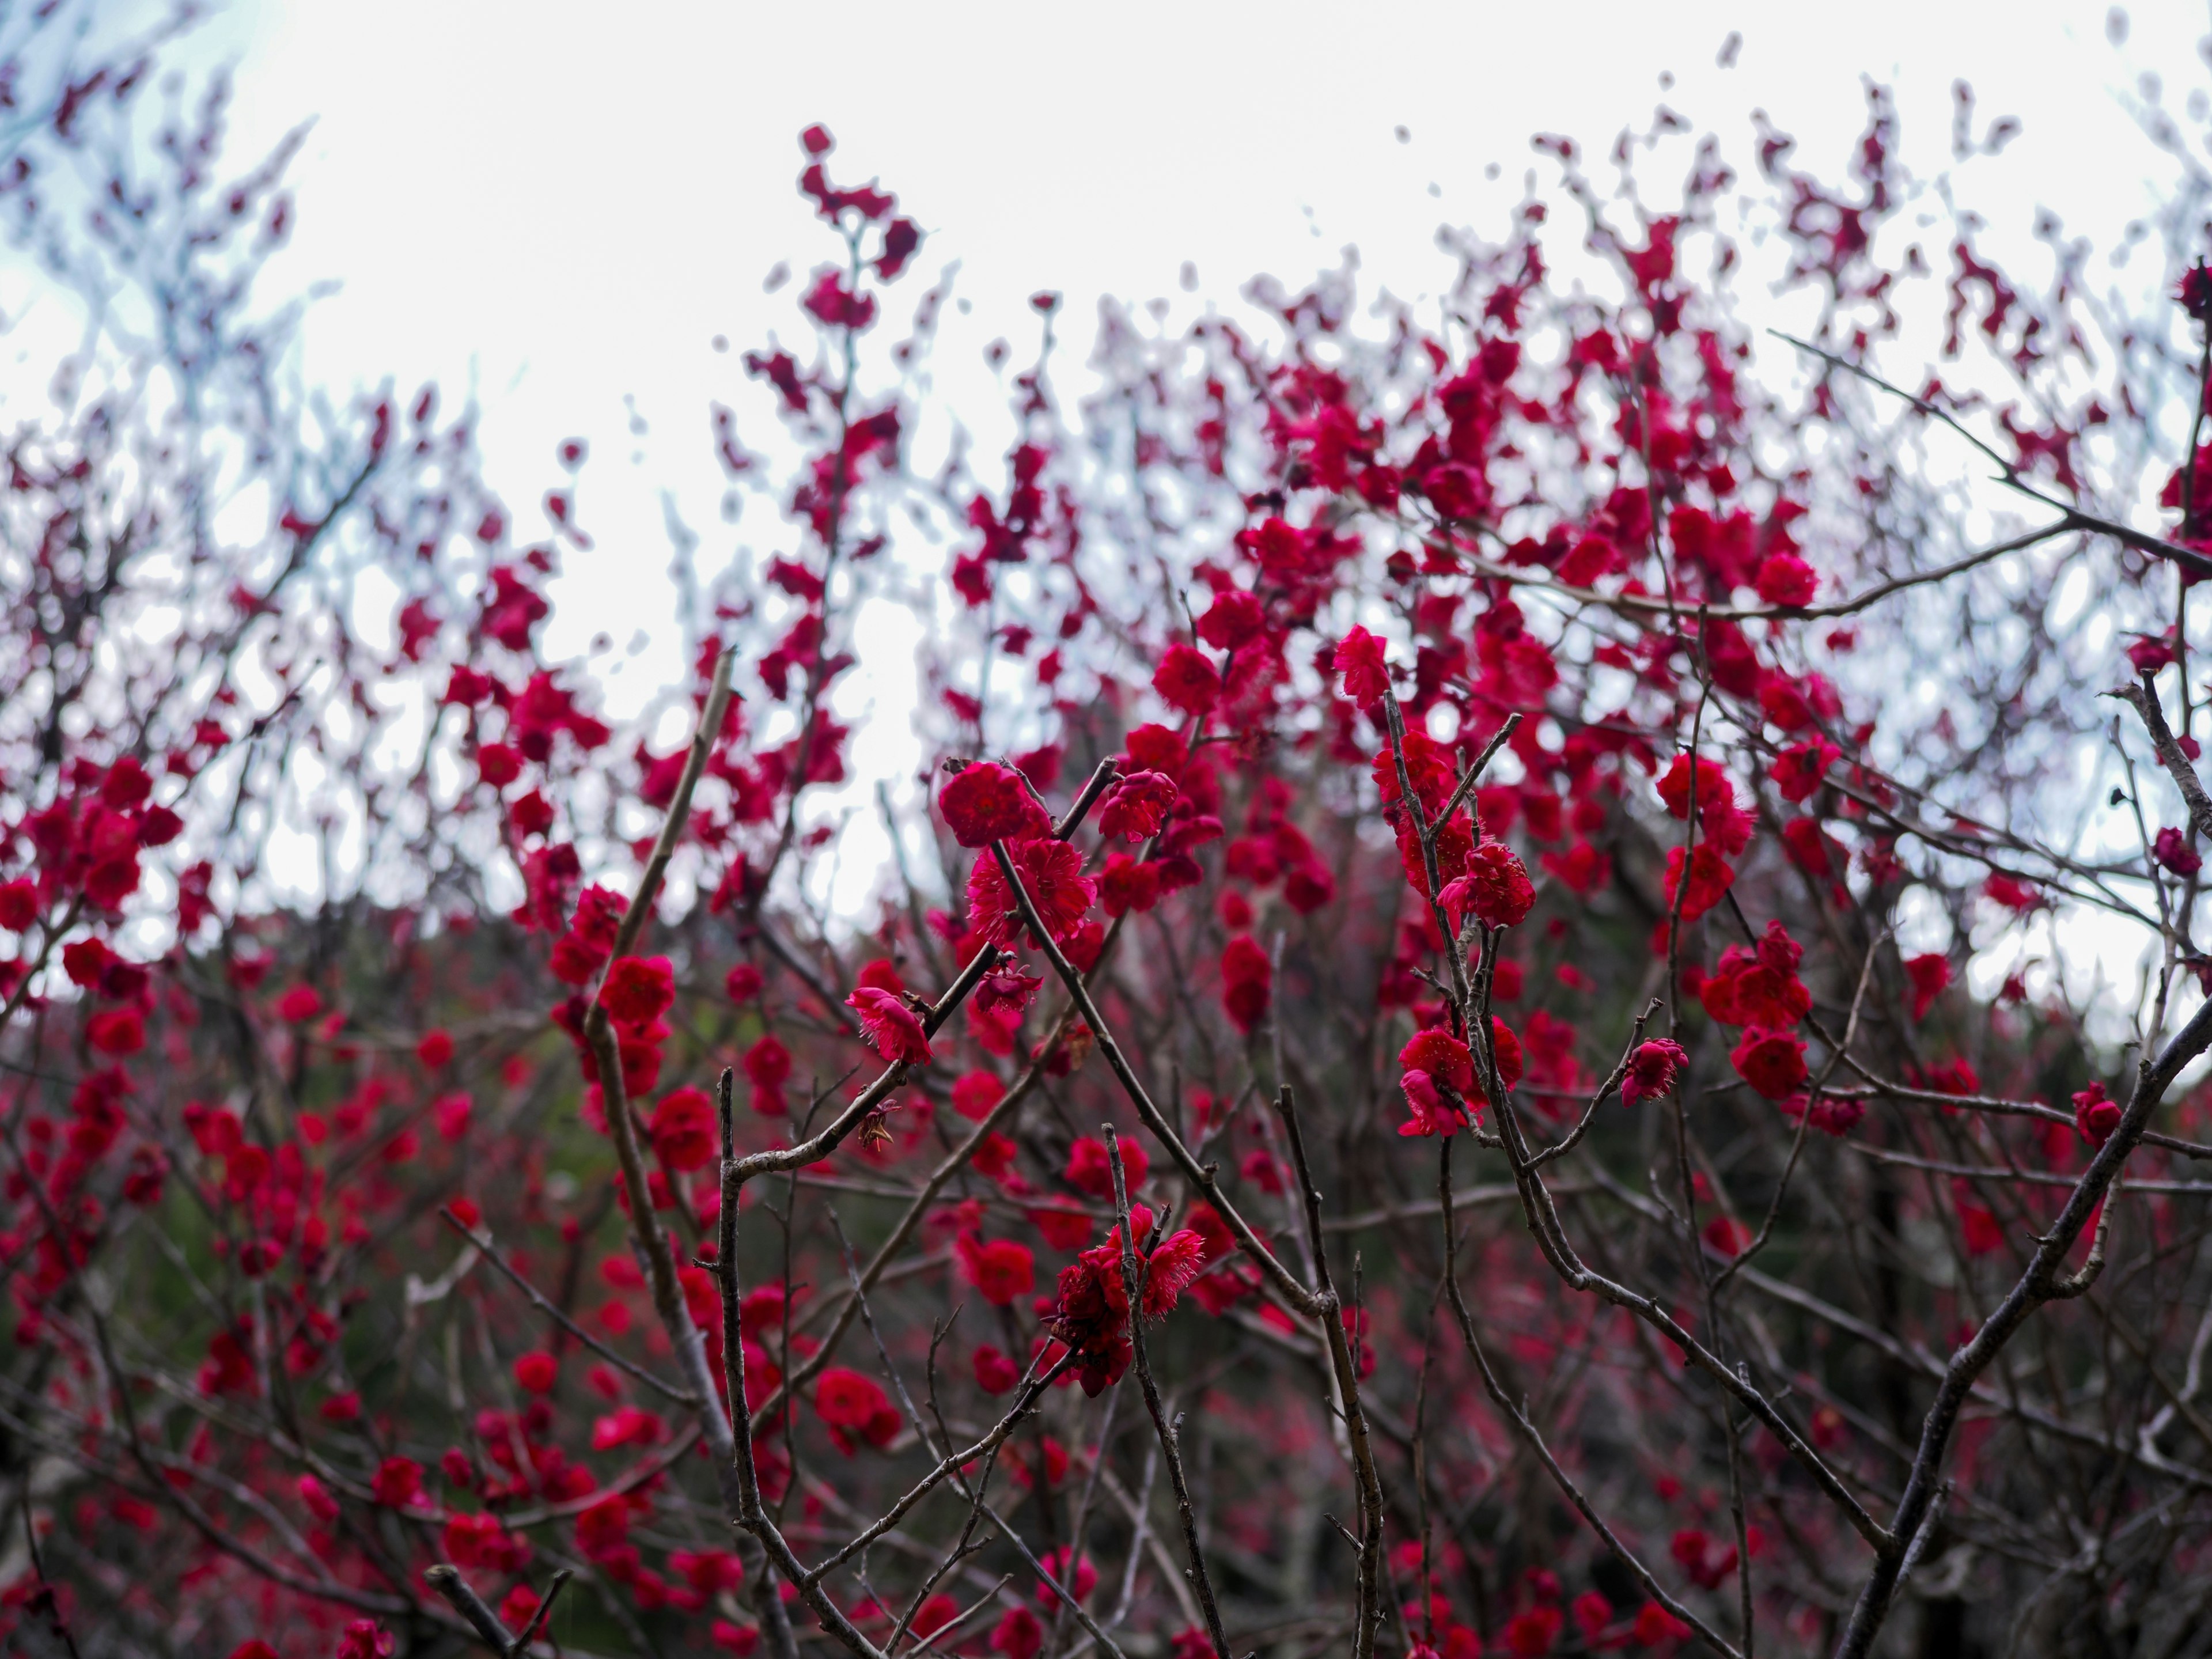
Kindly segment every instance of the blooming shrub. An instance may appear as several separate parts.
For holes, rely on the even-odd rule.
[[[2086,248],[2041,292],[1978,252],[1976,221],[1897,163],[1884,94],[1839,184],[1801,170],[1770,128],[1747,183],[1703,139],[1675,201],[1601,188],[1565,140],[1498,242],[1458,232],[1443,308],[1358,307],[1348,271],[1176,332],[1110,307],[1079,393],[1042,349],[1014,378],[1018,440],[997,467],[915,465],[918,387],[949,272],[887,346],[924,234],[880,185],[843,183],[828,130],[802,133],[799,186],[830,234],[797,299],[815,343],[744,356],[796,462],[782,473],[713,416],[731,486],[774,495],[781,544],[702,585],[678,684],[686,746],[605,720],[592,670],[544,654],[550,579],[582,557],[580,444],[532,518],[495,498],[434,391],[331,410],[283,380],[284,313],[258,309],[250,281],[290,221],[280,161],[216,185],[217,101],[80,223],[46,183],[133,153],[149,80],[128,64],[39,79],[36,31],[20,71],[19,226],[173,325],[102,333],[57,413],[9,431],[0,653],[0,1255],[8,1283],[0,1477],[42,1549],[5,1557],[10,1639],[243,1659],[536,1644],[534,1650],[1060,1654],[1903,1651],[2177,1651],[2205,1598],[2203,1182],[2212,959],[2195,944],[2205,799],[2188,586],[2212,569],[2205,181],[2189,173],[2139,241],[2170,263],[2154,310],[2088,297]],[[836,699],[863,601],[902,594],[929,620],[925,787],[887,800],[901,843],[864,915],[818,911],[855,753]],[[1802,344],[1754,338],[1730,286],[1758,258],[1807,319]],[[2144,945],[2132,1005],[2075,959],[2089,916]],[[1946,447],[1998,470],[1987,538],[1958,539]],[[1906,362],[1903,292],[1939,302],[1936,360]],[[242,475],[270,491],[266,524],[207,508]],[[320,886],[279,881],[307,823]],[[2111,776],[2060,770],[2098,732]],[[2099,1041],[2130,1019],[2131,1070]]]

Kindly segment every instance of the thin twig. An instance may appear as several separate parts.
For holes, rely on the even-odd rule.
[[[1211,1581],[1201,1551],[1194,1511],[1185,1476],[1179,1446],[1179,1422],[1169,1423],[1149,1362],[1143,1326],[1144,1307],[1149,1264],[1139,1261],[1118,1138],[1111,1123],[1101,1128],[1108,1152],[1121,1243],[1121,1268],[1128,1306],[1128,1328],[1133,1364],[1164,1457],[1184,1534],[1188,1565],[1185,1570],[1199,1600],[1216,1659],[1231,1659]]]
[[[2144,673],[2137,684],[2106,694],[2128,702],[2140,714],[2161,763],[2183,796],[2193,823],[2200,834],[2212,839],[2212,801],[2197,772],[2166,723],[2152,675]]]
[[[490,1646],[504,1656],[511,1651],[516,1641],[491,1607],[484,1602],[454,1565],[441,1563],[423,1570],[422,1580],[442,1596]]]

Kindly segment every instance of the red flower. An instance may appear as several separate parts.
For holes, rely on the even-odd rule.
[[[925,1063],[932,1058],[927,1039],[920,1020],[896,994],[879,988],[864,986],[854,991],[845,1000],[859,1015],[864,1038],[889,1062],[910,1065]]]
[[[278,1000],[276,1009],[279,1018],[289,1023],[301,1024],[313,1018],[323,1011],[323,1000],[312,986],[301,984],[289,988]]]
[[[1962,1058],[1929,1067],[1925,1084],[1931,1091],[1960,1097],[1973,1096],[1980,1091],[1980,1083],[1975,1070],[1968,1061]]]
[[[392,1508],[407,1508],[422,1499],[422,1467],[412,1460],[403,1456],[388,1456],[382,1461],[371,1481],[371,1493],[376,1504]]]
[[[103,1054],[119,1057],[140,1052],[146,1045],[143,1017],[136,1007],[100,1012],[89,1017],[84,1024],[87,1040],[92,1048]]]
[[[1579,896],[1589,897],[1607,884],[1612,878],[1612,862],[1609,857],[1587,839],[1577,839],[1562,854],[1546,852],[1540,860],[1546,871]]]
[[[1160,772],[1146,770],[1124,776],[1107,794],[1101,804],[1098,827],[1101,836],[1109,840],[1118,836],[1133,844],[1158,834],[1179,793],[1176,782]]]
[[[1778,755],[1768,773],[1784,799],[1794,805],[1801,804],[1819,788],[1827,770],[1841,756],[1841,751],[1823,738],[1787,747]]]
[[[917,1639],[926,1638],[952,1622],[958,1613],[958,1603],[951,1595],[940,1592],[927,1598],[915,1612],[909,1625],[910,1633]]]
[[[1283,895],[1285,902],[1300,915],[1310,915],[1331,902],[1335,893],[1334,878],[1329,870],[1316,860],[1310,860],[1288,870],[1284,877]]]
[[[1443,1030],[1431,1029],[1418,1033],[1401,1049],[1398,1057],[1401,1067],[1410,1073],[1419,1072],[1448,1085],[1463,1097],[1477,1093],[1472,1056],[1468,1045]]]
[[[1125,737],[1127,753],[1120,760],[1126,771],[1155,770],[1172,778],[1181,778],[1188,758],[1187,740],[1170,728],[1150,722],[1131,729]],[[1214,833],[1219,834],[1218,823],[1215,823]]]
[[[1719,854],[1732,856],[1749,844],[1755,825],[1751,813],[1737,803],[1733,781],[1717,763],[1700,758],[1696,763],[1695,792],[1699,824]],[[1691,789],[1691,757],[1679,755],[1656,786],[1671,817],[1686,820]]]
[[[1055,1335],[1083,1360],[1077,1376],[1086,1394],[1093,1397],[1121,1378],[1131,1354],[1127,1332],[1129,1303],[1122,1258],[1122,1232],[1118,1224],[1103,1244],[1083,1251],[1059,1276],[1057,1302],[1050,1320]],[[1208,1251],[1202,1235],[1184,1228],[1147,1254],[1139,1249],[1143,1315],[1150,1319],[1166,1316],[1206,1264]],[[1131,1205],[1131,1228],[1140,1243],[1150,1236],[1154,1218],[1148,1206]]]
[[[423,1036],[418,1042],[416,1051],[418,1062],[427,1068],[435,1070],[451,1062],[455,1050],[453,1038],[444,1030],[433,1030]]]
[[[1952,1183],[1953,1198],[1960,1224],[1962,1240],[1970,1256],[1984,1256],[2002,1248],[2004,1241],[2004,1230],[1990,1207],[1973,1201],[1973,1189],[1964,1178],[1954,1177]]]
[[[987,1243],[973,1233],[963,1233],[955,1240],[955,1252],[964,1276],[992,1306],[1004,1307],[1032,1291],[1035,1281],[1033,1253],[1029,1247],[1015,1240],[1001,1239]]]
[[[495,743],[480,746],[477,754],[479,775],[483,782],[495,788],[502,787],[520,775],[520,757],[515,750],[505,744]]]
[[[635,1029],[652,1025],[674,1002],[672,964],[665,956],[646,958],[626,957],[616,960],[609,969],[599,1000],[617,1024]]]
[[[1948,958],[1941,953],[1929,953],[1905,958],[1903,966],[1912,989],[1912,1018],[1917,1022],[1923,1018],[1935,999],[1952,981],[1952,968]]]
[[[1723,1546],[1700,1528],[1692,1528],[1678,1530],[1670,1543],[1670,1553],[1675,1560],[1700,1587],[1709,1590],[1716,1589],[1737,1568],[1737,1552],[1732,1545]]]
[[[339,1504],[319,1478],[311,1474],[300,1475],[295,1483],[295,1489],[307,1509],[319,1522],[327,1524],[336,1520],[340,1512]]]
[[[103,940],[94,938],[74,941],[64,946],[62,952],[63,965],[67,976],[73,984],[84,988],[94,988],[99,986],[110,963],[117,959]]]
[[[1504,1087],[1510,1089],[1516,1085],[1525,1073],[1525,1054],[1517,1034],[1493,1015],[1492,1021],[1492,1047],[1499,1079]]]
[[[1342,677],[1343,696],[1364,708],[1379,702],[1389,690],[1389,679],[1383,641],[1363,627],[1355,626],[1338,646],[1333,659],[1334,670]]]
[[[19,933],[27,930],[37,919],[40,909],[35,885],[29,879],[20,878],[0,884],[0,928]]]
[[[1655,786],[1670,816],[1680,821],[1688,817],[1693,761],[1688,754],[1678,755]],[[1699,757],[1694,762],[1695,789],[1698,807],[1701,813],[1718,800],[1733,802],[1733,785],[1724,769],[1716,763]]]
[[[740,1588],[744,1582],[744,1565],[733,1552],[719,1548],[697,1551],[672,1551],[668,1559],[671,1571],[682,1576],[691,1588],[704,1595]]]
[[[1240,589],[1225,588],[1217,592],[1206,615],[1199,619],[1195,629],[1201,641],[1225,652],[1233,651],[1263,634],[1266,624],[1262,606],[1254,595]]]
[[[533,1395],[545,1395],[552,1390],[557,1377],[557,1362],[551,1353],[542,1351],[532,1351],[519,1356],[514,1364],[513,1371],[517,1385],[526,1392]]]
[[[1656,1601],[1647,1601],[1640,1608],[1631,1629],[1631,1638],[1640,1646],[1652,1647],[1670,1640],[1687,1640],[1694,1634],[1692,1629]]]
[[[2154,839],[2153,855],[2158,863],[2174,874],[2185,878],[2196,875],[2203,867],[2203,858],[2190,847],[2187,832],[2169,825],[2159,830]]]
[[[2182,276],[2177,290],[2178,301],[2190,316],[2201,323],[2212,323],[2212,270],[2201,258]]]
[[[1043,1626],[1036,1614],[1024,1606],[1009,1607],[995,1628],[989,1643],[990,1650],[1005,1659],[1035,1659],[1043,1645]]]
[[[526,1565],[532,1551],[526,1540],[508,1533],[497,1516],[488,1514],[455,1514],[449,1517],[441,1533],[445,1555],[453,1565],[467,1570],[486,1569],[501,1575]]]
[[[1095,1137],[1081,1136],[1073,1141],[1064,1178],[1079,1191],[1103,1201],[1111,1201],[1114,1191],[1109,1152],[1103,1141]],[[1120,1141],[1126,1188],[1132,1195],[1142,1186],[1149,1170],[1149,1157],[1141,1145],[1126,1139]]]
[[[584,889],[578,897],[568,932],[586,951],[592,955],[594,962],[602,962],[611,953],[628,903],[620,895],[603,886],[595,884]]]
[[[1075,926],[1058,941],[1071,966],[1087,974],[1096,966],[1103,948],[1107,925],[1097,918],[1087,918]]]
[[[1018,772],[995,763],[972,763],[954,774],[939,792],[939,806],[959,845],[970,849],[986,848],[993,842],[1047,835],[1051,828],[1049,818]]]
[[[854,1435],[880,1449],[896,1438],[901,1421],[881,1387],[866,1376],[845,1367],[826,1368],[817,1379],[814,1407],[842,1451],[849,1456],[855,1448]]]
[[[1763,718],[1785,733],[1795,733],[1814,725],[1817,713],[1803,684],[1782,672],[1771,673],[1760,686],[1758,701]]]
[[[1699,844],[1689,859],[1689,881],[1681,898],[1680,920],[1687,924],[1715,908],[1732,884],[1735,872],[1709,845]],[[1682,847],[1669,848],[1662,896],[1669,908],[1674,905],[1685,861]]]
[[[1155,690],[1172,707],[1194,717],[1202,716],[1212,708],[1221,691],[1220,677],[1208,659],[1194,647],[1176,642],[1167,648],[1152,681]]]
[[[719,1132],[714,1105],[702,1089],[686,1085],[664,1097],[654,1110],[649,1128],[656,1156],[675,1171],[688,1172],[707,1167],[719,1150]]]
[[[2169,644],[2163,640],[2143,635],[2126,647],[2125,654],[2138,674],[2154,676],[2174,661],[2174,654]]]
[[[2102,1081],[2093,1081],[2087,1089],[2075,1093],[2072,1097],[2076,1127],[2082,1139],[2094,1147],[2101,1148],[2117,1130],[2124,1113],[2119,1103],[2108,1098]]]
[[[1062,1546],[1042,1556],[1040,1564],[1049,1576],[1079,1601],[1085,1598],[1095,1586],[1098,1577],[1095,1568],[1087,1559],[1076,1559],[1072,1576],[1069,1571],[1071,1547]],[[1040,1604],[1052,1608],[1062,1605],[1059,1596],[1052,1589],[1041,1583],[1036,1593]]]
[[[1747,1029],[1730,1058],[1737,1072],[1758,1093],[1772,1101],[1786,1100],[1805,1083],[1808,1074],[1804,1058],[1804,1041],[1788,1033],[1755,1026]]]
[[[1249,1036],[1265,1018],[1271,1001],[1273,967],[1266,953],[1248,933],[1232,936],[1222,953],[1223,1006],[1241,1034]]]
[[[1048,1247],[1056,1250],[1078,1250],[1089,1245],[1095,1231],[1092,1217],[1082,1211],[1058,1202],[1035,1206],[1024,1212],[1027,1218],[1038,1230]]]
[[[1118,851],[1109,855],[1097,878],[1102,906],[1109,915],[1120,916],[1132,910],[1146,914],[1158,904],[1162,895],[1163,863],[1156,861],[1141,862]]]
[[[1715,972],[1698,989],[1707,1012],[1722,1023],[1786,1030],[1795,1026],[1810,1011],[1811,996],[1795,972],[1803,951],[1778,921],[1771,921],[1755,952],[1735,945],[1725,951]]]
[[[1501,842],[1486,841],[1473,849],[1465,874],[1446,883],[1438,896],[1456,925],[1462,912],[1472,913],[1486,928],[1515,927],[1526,918],[1534,902],[1534,890],[1520,859]]]
[[[1824,1098],[1811,1102],[1805,1094],[1794,1094],[1779,1103],[1783,1114],[1792,1120],[1809,1115],[1811,1127],[1838,1139],[1849,1133],[1865,1116],[1865,1105],[1861,1100]]]
[[[772,1033],[762,1036],[746,1050],[740,1062],[752,1087],[751,1109],[761,1115],[782,1116],[785,1111],[782,1087],[790,1076],[793,1062],[788,1049]]]
[[[349,1621],[341,1638],[337,1651],[337,1659],[388,1659],[396,1648],[395,1638],[375,1621],[365,1618]]]
[[[1602,1594],[1592,1590],[1577,1596],[1572,1604],[1571,1610],[1577,1625],[1583,1638],[1585,1645],[1595,1650],[1612,1618],[1613,1607]]]
[[[552,828],[556,816],[554,806],[539,790],[533,789],[513,801],[510,811],[511,819],[518,833],[524,837],[544,836]]]
[[[1762,599],[1771,605],[1786,608],[1801,608],[1810,604],[1818,591],[1819,576],[1810,565],[1795,555],[1784,552],[1771,555],[1761,562],[1754,585]]]
[[[1623,1105],[1633,1105],[1638,1099],[1662,1097],[1673,1090],[1680,1068],[1686,1063],[1686,1054],[1680,1044],[1671,1039],[1658,1039],[1642,1042],[1631,1056],[1628,1070],[1620,1085]]]
[[[1370,770],[1386,809],[1401,802],[1404,797],[1399,774],[1400,759],[1426,815],[1433,820],[1453,793],[1458,781],[1450,750],[1417,727],[1406,731],[1402,744],[1396,751],[1387,743],[1373,757]]]
[[[1450,1135],[1489,1103],[1486,1091],[1476,1075],[1474,1056],[1468,1045],[1441,1029],[1430,1029],[1416,1034],[1400,1052],[1399,1061],[1405,1069],[1400,1081],[1413,1115],[1398,1131],[1407,1136]],[[1525,1072],[1525,1054],[1516,1034],[1493,1016],[1492,1024],[1493,1051],[1501,1085],[1509,1089],[1518,1084]],[[1440,1086],[1448,1087],[1466,1109],[1455,1106],[1440,1092]]]
[[[987,1071],[976,1070],[964,1074],[952,1085],[951,1099],[956,1112],[972,1121],[979,1121],[988,1115],[1004,1095],[1003,1085],[995,1075]]]
[[[580,987],[587,982],[605,959],[605,952],[595,949],[572,932],[564,934],[556,941],[550,954],[549,964],[553,975],[563,984]]]
[[[611,1493],[589,1504],[577,1515],[574,1533],[578,1550],[589,1559],[603,1560],[622,1550],[627,1541],[629,1516],[629,1503],[621,1494]]]
[[[1042,984],[1042,975],[1024,973],[1004,958],[998,968],[982,976],[972,995],[975,1006],[988,1015],[1015,1020],[1027,1009]]]
[[[1781,835],[1788,857],[1795,866],[1814,877],[1826,878],[1834,875],[1842,854],[1814,817],[1799,817],[1790,819],[1782,825]]]
[[[857,330],[867,328],[876,315],[876,301],[871,295],[848,290],[835,270],[824,270],[802,300],[803,307],[825,325]]]
[[[1010,1391],[1020,1382],[1022,1371],[996,1346],[986,1345],[976,1349],[973,1360],[974,1373],[978,1385],[987,1394],[995,1396]]]
[[[1206,1264],[1207,1247],[1202,1236],[1192,1229],[1182,1229],[1162,1241],[1142,1260],[1144,1267],[1142,1310],[1146,1318],[1163,1318],[1176,1306],[1182,1292],[1189,1287]],[[1133,1224],[1144,1206],[1132,1206]],[[1140,1231],[1149,1231],[1149,1215]]]
[[[1436,862],[1441,885],[1448,885],[1466,872],[1475,846],[1468,815],[1460,811],[1436,827]],[[1419,836],[1409,817],[1401,811],[1394,815],[1394,827],[1404,873],[1409,885],[1425,900],[1430,895],[1426,867]]]
[[[662,1438],[665,1425],[658,1414],[635,1406],[626,1405],[594,1420],[591,1443],[594,1450],[604,1451],[630,1444],[650,1445]]]
[[[743,1006],[753,1000],[760,995],[763,984],[763,979],[758,969],[750,963],[740,963],[729,969],[725,978],[725,993],[734,1005]]]
[[[1504,1630],[1505,1650],[1518,1659],[1540,1659],[1552,1651],[1564,1624],[1564,1616],[1559,1607],[1545,1605],[1528,1609],[1510,1619]]]
[[[1467,1113],[1447,1103],[1438,1091],[1431,1073],[1416,1068],[1402,1073],[1401,1084],[1412,1115],[1399,1128],[1400,1136],[1416,1137],[1450,1136],[1468,1121]]]
[[[1074,930],[1096,901],[1096,882],[1083,874],[1081,854],[1066,842],[1047,837],[1018,842],[1006,848],[1008,856],[1048,932],[1059,942]],[[984,942],[1009,947],[1023,927],[1019,907],[994,855],[987,854],[976,860],[968,884],[970,930]]]
[[[972,1165],[981,1174],[992,1180],[1005,1182],[1011,1177],[1012,1162],[1017,1150],[1013,1142],[1003,1134],[994,1132],[985,1136],[971,1156]]]

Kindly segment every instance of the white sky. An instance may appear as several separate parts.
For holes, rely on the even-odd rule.
[[[195,60],[236,64],[235,161],[311,115],[317,122],[294,173],[301,211],[279,282],[341,281],[307,329],[309,373],[339,389],[392,377],[404,393],[428,378],[479,399],[489,474],[532,537],[558,440],[590,441],[580,514],[599,551],[568,555],[548,645],[556,656],[581,652],[592,633],[655,641],[611,696],[618,713],[677,675],[661,492],[672,491],[712,569],[743,544],[764,556],[794,539],[757,503],[735,529],[720,523],[706,416],[712,398],[738,408],[740,439],[760,451],[776,435],[738,359],[775,329],[797,342],[796,284],[767,295],[762,278],[785,258],[802,275],[830,246],[793,188],[802,125],[828,124],[841,183],[879,176],[929,234],[895,316],[952,259],[972,315],[949,315],[937,355],[937,391],[977,433],[983,476],[997,483],[1002,399],[981,352],[1003,333],[1022,362],[1033,347],[1032,290],[1064,291],[1062,369],[1080,362],[1100,294],[1233,308],[1242,283],[1262,270],[1297,285],[1356,243],[1367,281],[1408,297],[1434,291],[1449,270],[1432,237],[1445,222],[1496,234],[1532,164],[1531,132],[1563,131],[1598,153],[1663,100],[1750,171],[1753,107],[1800,138],[1796,163],[1833,179],[1864,121],[1862,72],[1896,88],[1906,158],[1923,178],[1948,166],[1954,78],[1972,82],[1978,118],[2021,117],[2024,136],[1970,176],[1994,246],[2020,247],[2039,206],[2105,244],[2151,200],[2142,182],[2156,169],[2121,96],[2145,69],[2160,73],[2173,104],[2208,78],[2194,43],[2209,25],[2203,6],[2135,7],[2124,46],[2108,42],[2106,5],[1869,0],[1845,8],[1702,3],[1462,4],[483,4],[481,0],[235,0],[189,47]],[[877,711],[855,757],[863,775],[896,776],[915,764],[912,622],[874,615],[846,704]],[[848,844],[845,881],[866,891],[882,847]],[[1733,69],[1715,61],[1732,29],[1745,36]],[[1177,288],[1186,259],[1200,276],[1194,297]],[[1680,171],[1671,161],[1646,182],[1671,188]]]
[[[838,135],[837,177],[880,176],[930,233],[903,303],[952,258],[975,313],[951,319],[939,354],[939,390],[988,439],[1000,403],[980,350],[1003,332],[1023,361],[1034,333],[1024,296],[1042,288],[1068,295],[1064,334],[1079,350],[1099,294],[1176,296],[1182,261],[1196,264],[1201,299],[1231,306],[1243,281],[1264,270],[1295,284],[1356,243],[1369,277],[1407,295],[1432,290],[1447,269],[1431,239],[1443,221],[1495,230],[1531,163],[1530,133],[1563,131],[1597,150],[1661,100],[1720,132],[1739,167],[1751,161],[1749,110],[1762,106],[1802,139],[1799,161],[1833,175],[1863,121],[1862,70],[1897,85],[1908,150],[1925,175],[1947,163],[1953,78],[1975,83],[1983,116],[2021,115],[2026,136],[1978,173],[1974,196],[2000,230],[2048,204],[2079,229],[2112,228],[2144,204],[2130,167],[2143,150],[2112,93],[2147,65],[2193,85],[2203,9],[2176,5],[2137,17],[2126,49],[2107,46],[2103,5],[1912,3],[1826,8],[1732,4],[1414,5],[648,4],[483,4],[481,0],[234,0],[192,51],[238,63],[238,157],[310,115],[317,123],[295,173],[302,211],[285,275],[343,283],[309,327],[310,368],[325,381],[474,386],[492,473],[532,535],[556,441],[580,433],[593,444],[580,505],[601,552],[571,558],[555,649],[666,623],[667,596],[638,577],[665,562],[659,491],[672,489],[712,558],[780,538],[757,513],[733,532],[718,525],[705,409],[715,397],[740,409],[740,435],[757,448],[773,438],[738,358],[775,328],[796,337],[795,287],[766,295],[762,277],[781,258],[804,272],[830,246],[793,189],[799,128],[820,119]],[[1746,37],[1735,70],[1714,62],[1732,28]],[[628,432],[627,393],[650,430],[641,443]]]

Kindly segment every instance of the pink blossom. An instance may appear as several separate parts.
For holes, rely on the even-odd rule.
[[[1656,1039],[1643,1042],[1633,1051],[1620,1089],[1623,1105],[1632,1105],[1640,1099],[1659,1097],[1671,1091],[1688,1056],[1680,1044],[1670,1039]]]
[[[886,1060],[896,1064],[921,1064],[930,1060],[931,1054],[927,1035],[920,1020],[896,994],[873,987],[861,987],[848,995],[846,1005],[857,1011],[864,1037]]]

